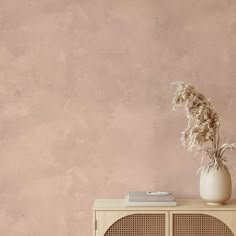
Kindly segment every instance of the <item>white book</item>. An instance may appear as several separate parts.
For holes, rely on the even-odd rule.
[[[128,207],[137,207],[141,206],[139,207],[146,206],[175,206],[177,205],[176,201],[172,201],[162,202],[161,201],[153,202],[154,201],[149,202],[145,201],[146,202],[132,202],[128,201],[127,196],[125,199],[125,206]]]

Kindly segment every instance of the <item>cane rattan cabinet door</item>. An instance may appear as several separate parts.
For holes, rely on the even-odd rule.
[[[96,232],[96,236],[168,236],[168,212],[137,212],[133,211],[121,212],[107,211],[105,212],[96,212],[96,223],[97,227]]]
[[[190,212],[176,212],[171,215],[171,224],[172,230],[170,230],[173,236],[234,236],[235,226],[236,222],[235,219],[235,212],[227,211],[215,211],[203,212],[205,211],[199,212],[194,212],[188,211]]]

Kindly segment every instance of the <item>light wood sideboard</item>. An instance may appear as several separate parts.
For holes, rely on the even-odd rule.
[[[231,201],[225,205],[219,206],[208,206],[202,200],[186,199],[181,199],[177,200],[177,206],[173,207],[125,207],[123,199],[98,199],[94,201],[93,212],[93,236],[236,236],[236,201]]]

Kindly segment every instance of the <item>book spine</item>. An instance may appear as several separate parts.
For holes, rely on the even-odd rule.
[[[150,206],[175,206],[178,204],[175,202],[167,202],[169,203],[165,202],[127,202],[126,201],[125,206],[129,207],[128,206],[132,207],[133,206],[139,207]]]

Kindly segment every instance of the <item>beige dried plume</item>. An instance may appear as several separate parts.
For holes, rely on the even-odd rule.
[[[214,111],[214,108],[209,99],[206,99],[204,95],[197,90],[193,85],[182,82],[176,82],[172,84],[176,86],[176,91],[173,99],[174,111],[179,106],[185,106],[186,113],[188,121],[188,126],[182,133],[181,142],[187,147],[189,151],[197,150],[197,153],[202,152],[208,156],[211,161],[209,166],[214,166],[218,168],[224,168],[226,163],[226,159],[224,157],[224,153],[228,150],[232,150],[236,149],[236,143],[229,144],[227,143],[220,145],[220,134],[219,136],[220,119],[218,113]],[[207,147],[200,148],[206,143],[211,145]]]

